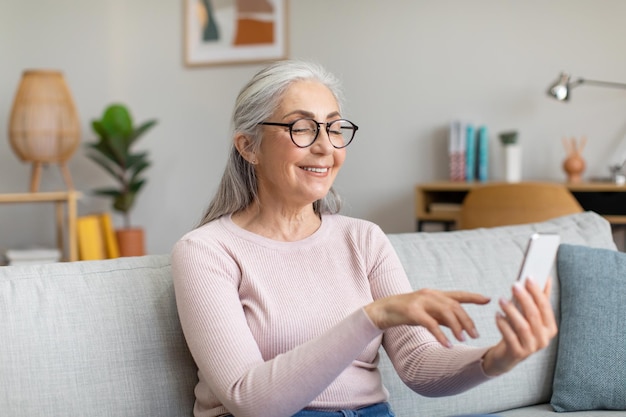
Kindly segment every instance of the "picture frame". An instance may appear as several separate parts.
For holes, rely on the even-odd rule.
[[[288,51],[287,38],[287,0],[184,0],[184,61],[186,66],[207,66],[274,61],[287,58]]]

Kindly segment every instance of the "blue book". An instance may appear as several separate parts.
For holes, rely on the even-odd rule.
[[[478,164],[477,176],[479,181],[484,182],[488,180],[488,165],[489,145],[488,134],[486,126],[481,126],[478,130]]]
[[[466,124],[466,159],[465,170],[466,172],[465,177],[466,181],[474,181],[475,177],[476,167],[476,147],[475,130],[473,124]]]

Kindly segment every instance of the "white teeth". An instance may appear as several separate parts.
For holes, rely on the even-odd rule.
[[[303,167],[303,169],[309,171],[319,173],[324,173],[328,171],[328,168],[321,168],[307,167]]]

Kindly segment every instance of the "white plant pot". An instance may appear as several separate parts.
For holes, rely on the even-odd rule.
[[[508,144],[504,146],[504,162],[505,182],[520,182],[522,178],[522,150],[520,144]]]

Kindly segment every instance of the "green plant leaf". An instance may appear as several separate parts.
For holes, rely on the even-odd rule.
[[[507,132],[499,133],[499,137],[503,145],[513,144],[517,143],[518,137],[518,132],[516,131],[511,131]]]
[[[151,163],[147,161],[141,161],[143,162],[137,164],[133,166],[131,180],[139,175],[147,168],[151,165]]]
[[[94,189],[93,192],[94,194],[103,196],[114,197],[116,198],[122,195],[122,194],[119,189],[107,188],[97,188],[99,189]]]
[[[99,154],[91,153],[86,156],[96,163],[105,170],[113,176],[115,180],[123,185],[124,181],[123,173],[121,173],[118,167],[108,159],[105,158]]]
[[[133,124],[131,115],[125,106],[119,104],[115,104],[110,106],[106,109],[102,119],[102,122],[107,132],[112,136],[117,136],[123,138],[130,138],[133,133]]]
[[[89,143],[85,145],[91,149],[93,153],[98,153],[104,156],[108,159],[113,163],[117,164],[117,160],[116,160],[115,156],[105,142],[102,140],[96,143]]]
[[[137,127],[134,131],[130,139],[129,144],[130,145],[136,141],[140,137],[157,123],[157,121],[155,120],[150,120]]]
[[[143,187],[146,182],[146,180],[144,179],[141,179],[131,182],[130,187],[129,185],[130,190],[132,193],[136,193]]]
[[[127,213],[133,206],[136,194],[135,192],[128,192],[118,196],[114,200],[113,207],[120,212]]]
[[[127,169],[135,171],[137,166],[141,166],[146,163],[148,163],[147,161],[147,157],[148,153],[146,152],[141,152],[143,153],[129,154],[127,160],[127,166],[126,164]]]
[[[102,137],[104,136],[108,136],[108,133],[104,126],[102,122],[98,120],[93,120],[92,123],[92,127],[95,132],[100,136]]]

